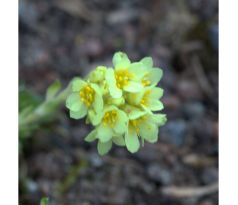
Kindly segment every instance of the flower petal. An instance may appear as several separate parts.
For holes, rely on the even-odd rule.
[[[140,62],[136,62],[131,64],[130,65],[128,69],[130,73],[133,73],[133,80],[141,80],[147,71],[145,70],[142,63]]]
[[[149,103],[148,108],[152,109],[150,110],[153,111],[159,111],[163,109],[164,107],[162,102],[158,100],[151,100]]]
[[[128,118],[126,114],[127,113],[125,113],[122,111],[118,110],[117,113],[118,120],[117,121],[114,127],[114,131],[118,134],[122,134],[125,133],[126,129],[127,131],[128,122]]]
[[[66,101],[66,107],[71,110],[75,112],[80,110],[83,104],[78,93],[71,93],[68,97]]]
[[[120,98],[122,96],[122,92],[116,85],[116,80],[115,78],[113,69],[109,68],[110,69],[107,69],[105,77],[107,82],[109,91],[111,96],[114,98]]]
[[[130,132],[126,132],[125,137],[125,143],[128,150],[129,151],[132,153],[133,153],[137,152],[140,146],[140,143],[137,135],[135,131],[128,131]]]
[[[96,138],[97,132],[95,128],[94,130],[89,133],[85,138],[84,140],[88,142],[91,142],[95,140]]]
[[[95,112],[99,113],[102,112],[103,108],[103,101],[102,94],[99,87],[95,84],[91,84],[92,87],[95,91],[95,98],[93,103],[93,107],[95,111]]]
[[[158,68],[153,68],[153,70],[152,68],[148,74],[148,77],[151,82],[152,85],[155,85],[159,82],[163,75],[163,73],[162,69]]]
[[[164,90],[163,89],[158,87],[155,87],[151,89],[150,97],[157,100],[161,98],[163,96]]]
[[[135,105],[139,105],[143,97],[144,93],[145,92],[138,92],[134,93],[126,93],[125,97],[127,101],[128,102],[130,103],[128,104]]]
[[[91,71],[88,77],[89,81],[95,83],[99,83],[103,81],[105,76],[105,73],[107,69],[107,67],[103,66],[97,66],[95,70]]]
[[[146,111],[142,110],[139,109],[131,106],[130,112],[128,114],[129,119],[132,120],[136,119],[146,114]]]
[[[97,129],[98,137],[101,142],[105,142],[109,141],[112,137],[113,133],[113,131],[110,127],[106,126],[105,127],[102,123]]]
[[[112,141],[105,142],[105,143],[98,141],[97,148],[100,155],[104,155],[109,152],[112,146]]]
[[[147,112],[149,114],[153,114],[151,108],[144,105],[141,105],[141,106],[145,112]]]
[[[125,146],[125,141],[123,137],[124,136],[115,136],[112,138],[114,143],[119,146]]]
[[[140,134],[142,138],[143,138],[147,141],[151,143],[157,142],[158,138],[158,128],[155,124],[149,123],[141,123],[139,127],[140,131]]]
[[[143,88],[143,86],[139,83],[131,81],[130,81],[128,85],[123,88],[125,91],[134,93],[137,92],[141,91]]]
[[[112,61],[115,68],[116,69],[124,69],[129,67],[130,63],[130,61],[128,57],[125,53],[121,52],[116,52],[113,57]]]
[[[103,100],[102,95],[96,94],[95,97],[95,99],[93,103],[93,107],[95,111],[95,112],[100,113],[98,112],[102,112],[103,108]]]
[[[83,86],[84,87],[87,83],[79,78],[75,78],[72,82],[72,90],[73,92],[77,92],[81,90]]]
[[[153,114],[151,118],[153,122],[154,123],[155,123],[159,126],[161,126],[165,124],[167,120],[166,114]]]
[[[93,110],[93,109],[89,109],[91,110],[88,110],[88,116],[91,123],[95,126],[99,124],[100,123],[103,116],[102,117],[102,112],[98,112],[98,113]]]
[[[84,117],[87,113],[87,109],[86,108],[83,104],[82,108],[83,109],[81,109],[78,111],[74,111],[70,110],[70,117],[74,119],[80,119]],[[85,108],[83,108],[84,106]]]
[[[139,62],[143,63],[146,68],[151,68],[153,65],[153,59],[150,57],[145,57]]]

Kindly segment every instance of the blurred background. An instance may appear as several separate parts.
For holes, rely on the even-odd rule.
[[[47,88],[54,80],[58,79],[65,85],[75,76],[84,76],[98,65],[111,65],[111,60],[115,51],[123,51],[127,53],[131,60],[138,60],[145,56],[153,56],[155,65],[164,69],[164,76],[159,84],[165,91],[163,100],[168,118],[167,124],[160,129],[160,141],[155,144],[147,144],[137,153],[132,155],[123,148],[115,147],[107,156],[101,157],[97,154],[96,144],[84,142],[83,137],[88,134],[91,128],[85,125],[84,121],[78,121],[70,119],[65,108],[59,113],[59,117],[52,122],[42,126],[34,132],[24,142],[20,141],[19,160],[19,204],[30,205],[39,204],[41,196],[48,196],[50,200],[50,205],[89,205],[93,204],[138,205],[218,205],[218,193],[217,189],[218,173],[218,0],[119,0],[19,0],[19,110],[28,101],[33,104],[41,100]]]

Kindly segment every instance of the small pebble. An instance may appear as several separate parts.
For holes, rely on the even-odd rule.
[[[148,175],[150,179],[154,180],[156,182],[162,183],[163,185],[167,185],[171,184],[172,180],[172,176],[168,169],[167,169],[163,167],[158,164],[154,164],[156,163],[152,164],[148,167],[147,172]]]

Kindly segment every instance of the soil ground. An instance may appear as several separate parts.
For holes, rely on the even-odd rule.
[[[132,205],[218,205],[218,192],[209,190],[218,180],[218,2],[214,0],[183,0],[179,1],[167,0],[123,0],[119,1],[101,0],[57,0],[53,1],[45,0],[19,0],[19,70],[20,82],[35,93],[43,95],[47,87],[56,79],[60,79],[65,86],[73,76],[84,76],[97,65],[110,65],[112,56],[115,51],[125,51],[131,59],[138,60],[145,56],[153,56],[155,65],[164,69],[164,76],[159,85],[165,89],[163,100],[168,120],[167,124],[160,130],[160,141],[155,144],[147,144],[137,153],[132,155],[123,148],[114,147],[107,156],[101,157],[97,154],[96,145],[84,142],[83,137],[92,129],[85,125],[83,121],[77,121],[69,118],[66,109],[62,108],[62,114],[59,119],[36,131],[26,142],[19,157],[20,161],[19,178],[20,205],[38,205],[42,196],[48,196],[50,200],[50,205],[88,205],[93,204]],[[179,189],[186,192],[184,197],[175,196]],[[197,187],[204,189],[201,195],[197,193]],[[184,190],[180,187],[189,188],[190,191]]]

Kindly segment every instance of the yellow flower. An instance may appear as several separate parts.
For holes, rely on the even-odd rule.
[[[154,67],[153,66],[153,61],[151,57],[145,57],[139,62],[143,64],[144,75],[143,76],[141,82],[144,87],[153,85],[153,86],[157,85],[161,78],[162,78],[163,74],[163,73],[162,69]]]
[[[152,113],[155,111],[159,111],[163,109],[163,104],[160,100],[163,94],[163,89],[156,87],[161,78],[163,73],[161,69],[153,67],[153,63],[152,58],[147,57],[138,62],[131,62],[125,53],[121,52],[114,53],[113,60],[113,68],[108,68],[104,66],[99,66],[89,73],[88,77],[84,80],[77,78],[72,82],[72,91],[66,101],[66,106],[70,111],[70,118],[79,119],[86,117],[86,122],[95,126],[95,129],[89,133],[85,139],[88,143],[97,140],[97,148],[100,155],[107,154],[112,147],[113,143],[120,146],[125,146],[132,153],[136,152],[145,141],[155,143],[158,139],[159,127],[165,124],[166,120],[166,115]]]
[[[137,152],[140,147],[140,143],[139,138],[141,138],[142,144],[144,144],[144,140],[153,143],[157,142],[158,139],[159,127],[165,124],[166,120],[167,120],[165,115],[161,114],[155,114],[141,113],[141,115],[133,116],[130,117],[128,125],[128,129],[126,133],[125,134],[125,143],[128,150],[128,151],[133,152],[131,153]]]
[[[127,93],[126,99],[129,104],[140,107],[145,110],[149,112],[154,111],[159,111],[163,109],[164,108],[163,104],[160,100],[160,99],[163,95],[163,89],[162,89],[158,87],[148,86],[150,87],[145,87],[141,92],[137,93]]]
[[[80,119],[87,115],[88,112],[89,116],[91,123],[95,125],[99,122],[100,118],[100,113],[102,112],[103,108],[103,100],[102,95],[99,88],[97,84],[92,83],[88,83],[78,78],[76,78],[72,83],[72,92],[68,97],[66,101],[66,106],[70,111],[70,117],[76,119]]]
[[[124,90],[125,91],[135,93],[135,92],[139,92],[143,87],[140,82],[140,81],[143,76],[143,64],[138,62],[134,63],[131,63],[126,54],[121,52],[117,52],[113,57],[113,62],[115,69],[109,68],[106,72],[105,78],[108,85],[108,88],[110,93],[113,98],[118,98],[122,96]]]

